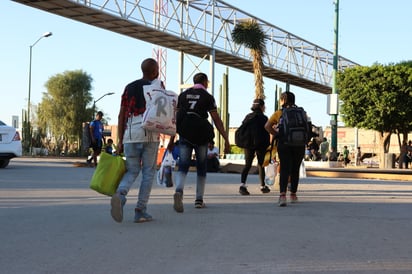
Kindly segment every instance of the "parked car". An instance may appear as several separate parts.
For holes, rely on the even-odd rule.
[[[4,122],[0,121],[0,168],[4,168],[7,167],[11,158],[22,156],[22,147],[20,135],[18,131],[13,127],[6,125]]]

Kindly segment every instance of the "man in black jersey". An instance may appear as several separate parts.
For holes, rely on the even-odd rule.
[[[189,127],[187,123],[181,123],[178,117],[177,126],[179,134],[179,153],[180,151],[179,168],[176,177],[176,190],[174,196],[174,207],[175,211],[180,213],[184,211],[183,204],[183,193],[186,176],[190,165],[193,149],[195,152],[196,160],[197,176],[195,208],[202,208],[206,206],[203,200],[206,180],[207,168],[207,158],[208,142],[213,141],[206,138],[196,139],[189,138],[189,134],[200,129],[188,128],[184,127]],[[186,90],[179,95],[177,107],[178,116],[193,117],[203,122],[207,122],[208,115],[209,113],[217,129],[224,139],[225,143],[224,153],[229,153],[230,149],[230,145],[227,133],[224,128],[223,123],[217,111],[216,103],[214,97],[207,91],[208,85],[208,76],[204,73],[197,73],[193,78],[194,86]],[[174,136],[172,136],[169,142],[168,148],[171,152],[174,142]]]

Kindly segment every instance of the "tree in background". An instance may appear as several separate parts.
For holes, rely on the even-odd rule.
[[[236,44],[243,45],[250,50],[251,54],[253,58],[253,68],[255,80],[255,99],[265,99],[264,89],[263,72],[264,68],[263,61],[263,57],[267,54],[266,49],[265,40],[267,37],[256,20],[251,19],[249,20],[242,21],[236,25],[232,31],[232,39]]]
[[[92,86],[91,84],[93,80],[91,76],[81,70],[67,71],[63,73],[55,75],[49,78],[45,85],[48,91],[43,94],[42,102],[39,104],[38,113],[38,122],[39,128],[48,129],[49,135],[53,136],[56,140],[58,153],[64,149],[66,155],[70,144],[76,143],[79,145],[82,135],[82,123],[91,119],[93,110],[87,107],[93,98],[90,92]]]
[[[340,111],[344,122],[346,126],[353,127],[363,128],[377,131],[379,133],[380,155],[380,167],[384,167],[384,154],[389,152],[390,140],[391,133],[403,134],[403,138],[407,138],[407,134],[412,130],[412,93],[412,69],[411,62],[404,62],[398,64],[384,65],[376,64],[370,67],[362,67],[360,66],[346,69],[337,75],[337,81],[339,92],[339,96],[342,103]]]

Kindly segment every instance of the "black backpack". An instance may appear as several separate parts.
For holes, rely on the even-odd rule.
[[[299,107],[291,107],[287,108],[283,108],[278,130],[279,134],[279,141],[290,146],[304,146],[308,143],[310,136],[311,130],[311,126],[310,122],[308,122],[306,113],[303,108]]]
[[[238,147],[243,148],[266,148],[269,144],[270,140],[269,133],[263,128],[262,121],[263,117],[259,117],[260,114],[252,113],[246,117],[239,128],[235,132],[235,143]],[[267,117],[266,119],[265,123],[267,121]]]
[[[252,125],[249,120],[242,123],[240,127],[235,131],[235,145],[241,148],[250,148],[253,143],[253,137],[251,133],[252,131]]]
[[[176,130],[179,135],[191,143],[195,145],[202,145],[207,144],[213,140],[215,136],[214,133],[214,129],[210,122],[205,118],[203,118],[198,114],[194,112],[187,112],[183,109],[180,109],[176,115]]]

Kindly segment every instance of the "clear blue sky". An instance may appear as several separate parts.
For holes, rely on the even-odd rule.
[[[27,108],[29,55],[29,47],[45,32],[53,32],[53,36],[41,40],[33,49],[31,102],[36,104],[41,101],[42,93],[46,91],[44,84],[51,76],[69,70],[81,69],[91,75],[94,81],[92,93],[95,99],[108,92],[115,92],[115,95],[107,96],[97,103],[97,108],[104,111],[111,124],[116,124],[121,94],[125,85],[141,76],[140,63],[144,58],[151,57],[153,45],[101,29],[77,22],[9,1],[0,1],[0,35],[2,39],[0,46],[0,89],[1,93],[0,112],[0,120],[10,124],[12,115],[21,116],[22,110]],[[378,1],[374,0],[340,0],[339,47],[339,54],[362,65],[371,65],[376,62],[383,64],[396,63],[405,60],[412,60],[412,20],[410,14],[412,10],[412,1],[408,0]],[[226,0],[226,2],[313,43],[332,51],[334,39],[334,6],[332,0],[320,0],[316,1],[294,0],[285,1],[275,0],[245,1]],[[231,117],[230,126],[238,126],[249,109],[254,93],[254,82],[252,74],[229,69],[230,102],[229,109]],[[291,86],[291,90],[297,94],[297,103],[305,108],[316,125],[327,126],[330,118],[326,113],[326,96],[310,91]],[[177,90],[177,53],[168,49],[167,89]],[[276,84],[284,89],[286,84],[265,79],[268,106],[274,105],[270,94]],[[216,92],[221,82],[222,74],[225,68],[218,66],[216,77]],[[268,107],[267,116],[271,114],[272,108]]]

